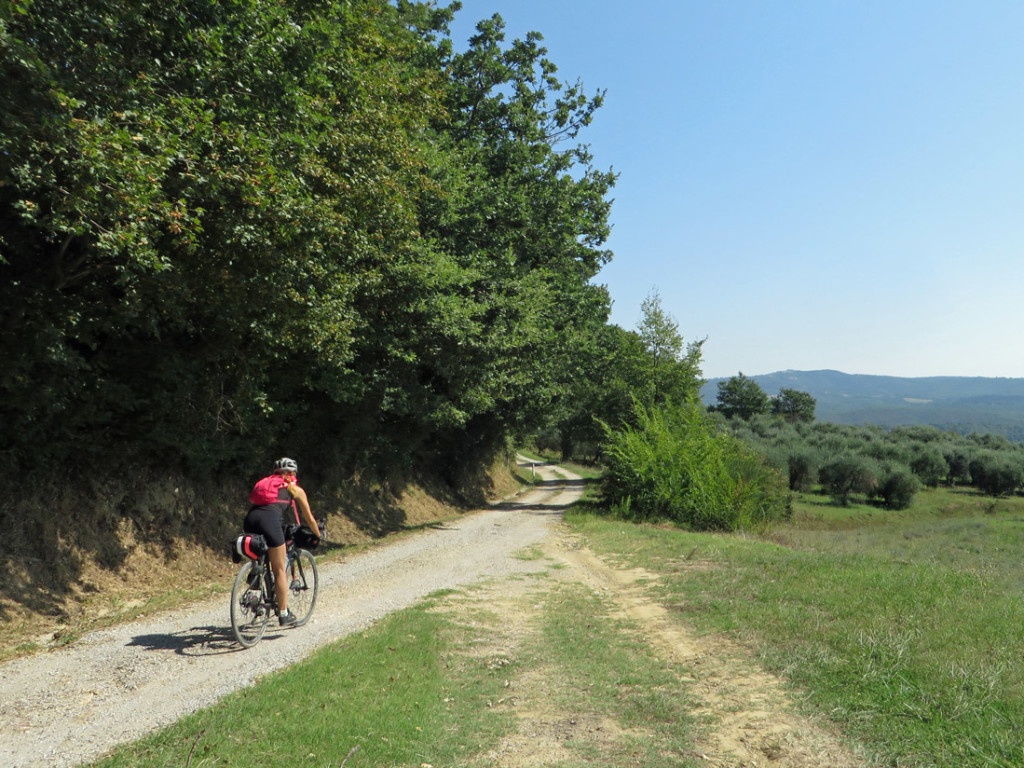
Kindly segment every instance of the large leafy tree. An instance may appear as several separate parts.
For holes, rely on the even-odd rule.
[[[365,302],[382,310],[360,340],[354,367],[361,372],[385,422],[394,424],[403,441],[415,440],[430,448],[444,463],[469,453],[486,455],[505,435],[537,426],[545,409],[573,384],[565,371],[580,355],[578,340],[607,319],[608,292],[590,282],[611,255],[600,248],[608,234],[608,193],[615,176],[593,168],[589,152],[575,138],[601,103],[601,95],[585,96],[580,86],[560,82],[537,33],[506,44],[502,20],[497,16],[480,23],[466,50],[456,53],[450,43],[438,48],[438,64],[451,74],[444,96],[445,112],[432,120],[432,155],[426,168],[434,189],[419,199],[419,241],[390,262]]]
[[[579,457],[593,460],[598,454],[605,435],[602,423],[618,425],[634,416],[634,393],[644,386],[643,348],[639,336],[616,325],[594,325],[591,332],[575,336],[575,353],[564,370],[566,377],[564,394],[557,398],[548,412],[550,430],[556,434],[555,443],[565,458]]]
[[[663,307],[660,295],[654,290],[641,305],[642,317],[637,330],[644,352],[643,365],[646,370],[644,388],[636,394],[647,405],[657,405],[669,401],[682,402],[696,396],[703,381],[700,368],[703,339],[686,344],[676,321]]]
[[[0,350],[9,362],[0,381],[9,452],[62,457],[104,449],[89,433],[100,428],[105,438],[140,441],[156,454],[206,464],[276,440],[293,425],[307,395],[319,393],[334,401],[355,398],[359,386],[345,370],[361,320],[353,298],[400,246],[416,236],[416,200],[425,182],[413,138],[440,109],[438,72],[411,65],[419,50],[418,39],[384,2],[314,4],[193,0],[150,2],[40,0],[24,6],[0,31],[0,64],[6,84],[0,111],[0,313]]]
[[[757,382],[740,372],[737,376],[732,377],[718,384],[716,409],[729,418],[736,417],[748,420],[758,414],[768,413],[769,409],[769,399],[767,395]]]
[[[586,456],[595,454],[594,444],[605,439],[604,425],[616,428],[633,421],[636,416],[636,405],[654,409],[670,403],[684,403],[695,399],[703,382],[700,369],[702,341],[686,343],[675,320],[663,309],[660,297],[655,291],[642,304],[642,319],[634,331],[606,325],[592,333],[579,335],[579,353],[571,367],[577,374],[568,393],[553,413],[563,454],[567,456],[582,450]]]
[[[613,175],[596,169],[576,133],[588,124],[601,96],[558,81],[537,34],[506,44],[499,18],[484,21],[467,50],[457,53],[446,35],[457,2],[448,8],[403,0],[15,0],[0,14],[0,459],[36,496],[83,488],[74,513],[12,531],[12,546],[58,561],[52,569],[34,568],[25,600],[37,605],[42,573],[64,584],[90,549],[116,568],[125,507],[133,505],[133,532],[220,538],[210,512],[239,480],[276,453],[298,456],[311,486],[335,492],[345,474],[406,477],[426,460],[446,471],[488,460],[511,433],[528,429],[553,402],[566,402],[590,351],[589,339],[601,338],[609,303],[606,289],[592,284],[601,265]]]
[[[772,413],[779,416],[792,423],[811,423],[815,420],[816,401],[814,397],[808,393],[788,388],[781,388],[778,396],[771,401],[770,409]]]

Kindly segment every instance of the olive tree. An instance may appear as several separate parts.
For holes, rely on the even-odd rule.
[[[836,503],[846,507],[849,503],[850,496],[856,492],[872,496],[878,484],[877,470],[873,462],[858,454],[844,454],[825,463],[819,470],[819,478],[822,485]]]

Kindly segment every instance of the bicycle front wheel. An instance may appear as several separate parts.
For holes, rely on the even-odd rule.
[[[260,584],[262,580],[258,578],[258,564],[250,561],[242,565],[236,577],[232,591],[230,608],[232,631],[237,641],[244,647],[251,647],[260,641],[267,627],[270,611],[266,604]],[[254,582],[255,586],[249,582]]]
[[[315,560],[311,553],[303,549],[297,549],[291,565],[291,578],[288,602],[289,609],[297,618],[295,626],[300,626],[307,622],[312,614],[316,602],[319,584]]]

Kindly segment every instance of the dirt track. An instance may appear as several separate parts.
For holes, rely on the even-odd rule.
[[[609,596],[640,625],[654,647],[694,665],[695,682],[706,694],[704,713],[717,717],[721,723],[699,753],[712,765],[733,766],[762,765],[767,758],[778,768],[859,765],[826,730],[794,716],[777,681],[724,653],[720,641],[710,645],[675,625],[633,585],[635,575],[617,571],[574,543],[559,524],[561,510],[580,496],[581,483],[563,470],[538,467],[543,485],[515,500],[449,522],[321,567],[321,594],[313,621],[303,628],[281,631],[272,625],[262,643],[252,649],[241,651],[230,634],[226,597],[88,635],[70,647],[0,666],[0,765],[10,768],[44,766],[63,768],[89,762],[119,744],[141,736],[305,656],[319,646],[359,629],[436,591],[487,581],[498,584],[513,575],[546,570],[551,562],[514,557],[525,547],[538,546],[564,566],[558,577],[577,580]],[[537,737],[531,755],[506,754],[501,765],[534,765],[545,739]],[[524,723],[535,734],[540,725]]]

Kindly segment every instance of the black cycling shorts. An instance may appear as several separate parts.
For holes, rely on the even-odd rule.
[[[254,533],[263,535],[266,539],[268,546],[275,547],[285,544],[285,535],[281,513],[275,506],[258,506],[250,509],[244,520],[243,529],[244,533]]]

